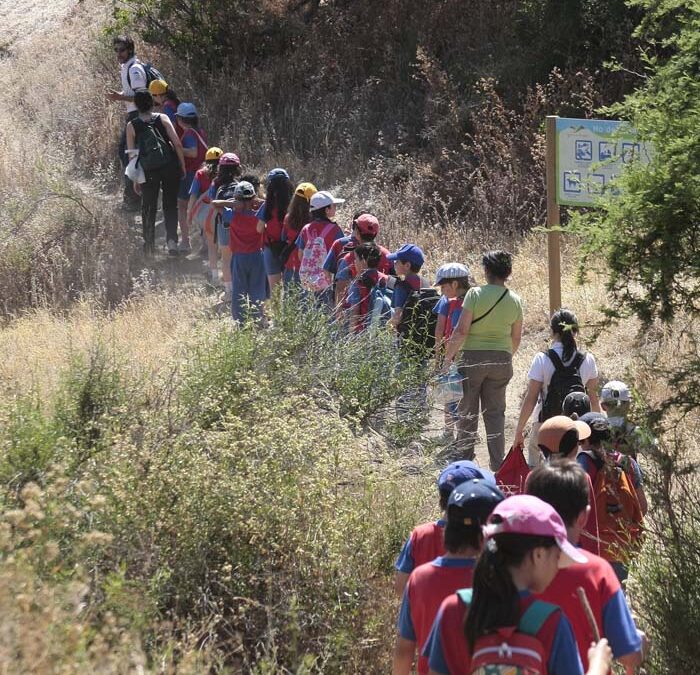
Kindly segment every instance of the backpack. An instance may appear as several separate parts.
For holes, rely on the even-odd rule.
[[[366,320],[366,325],[371,329],[375,329],[380,326],[386,325],[392,317],[393,311],[391,305],[391,291],[383,287],[378,283],[371,288],[369,296],[368,309]]]
[[[228,200],[233,199],[236,186],[239,182],[234,180],[233,182],[222,185],[217,188],[215,195],[215,200]],[[214,226],[215,238],[215,243],[220,243],[218,240],[218,232],[219,226],[228,229],[229,225],[223,223],[222,212],[217,209]]]
[[[525,483],[530,470],[524,456],[522,445],[512,446],[495,475],[497,485],[501,488],[505,495],[516,495],[524,493],[525,489]]]
[[[577,350],[572,362],[566,367],[559,356],[553,349],[549,349],[546,354],[555,367],[555,371],[549,384],[539,417],[539,422],[543,422],[552,417],[562,414],[563,402],[567,395],[574,392],[585,393],[585,388],[579,370],[586,356]]]
[[[503,627],[480,637],[475,642],[471,657],[470,671],[471,675],[547,675],[547,659],[544,647],[537,635],[551,615],[559,610],[558,606],[536,599],[521,616],[517,626]],[[469,607],[472,599],[472,589],[465,589],[457,592],[462,602]]]
[[[427,353],[435,347],[435,328],[437,324],[438,317],[433,311],[439,300],[440,296],[434,288],[423,288],[411,291],[403,308],[402,316],[397,329],[404,344],[422,353]]]
[[[146,77],[146,89],[148,86],[154,79],[166,80],[164,77],[158,69],[149,62],[144,63],[138,60],[134,63],[140,65],[143,67]],[[126,75],[129,88],[132,88],[130,78],[129,71],[127,68],[127,73]]]
[[[329,222],[325,226],[320,235],[316,237],[306,245],[304,249],[299,272],[300,280],[303,287],[308,290],[316,292],[320,292],[326,289],[330,285],[323,267],[327,254],[325,239],[332,229],[337,227],[335,223]]]
[[[630,458],[618,453],[607,453],[605,459],[598,457],[596,453],[589,451],[581,451],[591,458],[597,469],[597,473],[593,485],[593,492],[597,513],[601,555],[604,559],[615,561],[628,558],[630,549],[641,543],[643,516],[636,491],[628,475],[630,468]]]
[[[146,171],[156,170],[164,167],[173,162],[176,156],[159,115],[147,122],[137,117],[130,121],[134,129],[139,153],[137,163]]]

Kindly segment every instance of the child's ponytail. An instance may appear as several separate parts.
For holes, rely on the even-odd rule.
[[[563,361],[566,362],[572,358],[577,350],[577,345],[575,337],[579,330],[577,317],[573,312],[564,308],[562,308],[553,314],[550,322],[550,326],[553,333],[562,343],[563,347]]]

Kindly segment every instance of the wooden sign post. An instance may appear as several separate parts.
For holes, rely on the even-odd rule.
[[[549,304],[551,314],[561,307],[561,261],[560,240],[561,234],[559,229],[560,221],[560,210],[557,200],[557,149],[556,128],[557,116],[547,116],[546,121],[546,219],[548,250]]]

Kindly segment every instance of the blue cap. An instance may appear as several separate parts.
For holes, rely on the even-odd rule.
[[[438,479],[438,489],[442,492],[452,491],[459,484],[474,479],[480,479],[492,484],[496,485],[495,475],[490,471],[478,466],[473,462],[468,460],[460,460],[449,465],[442,471]]]
[[[197,117],[198,113],[196,108],[194,104],[189,102],[181,102],[177,107],[176,116],[185,118],[190,117]]]
[[[273,179],[279,178],[283,178],[289,181],[289,174],[285,169],[281,168],[274,168],[268,173],[267,177],[267,181],[268,185]]]
[[[388,260],[394,261],[399,260],[406,261],[417,266],[422,266],[425,260],[423,252],[420,247],[414,244],[404,244],[401,248],[387,256]]]
[[[448,524],[479,525],[485,523],[488,517],[494,509],[505,497],[499,488],[494,484],[488,481],[476,478],[461,483],[454,488],[449,498],[447,508]]]

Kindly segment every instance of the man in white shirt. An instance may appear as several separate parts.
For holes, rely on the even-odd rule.
[[[126,154],[126,124],[139,114],[133,101],[135,90],[148,87],[146,72],[141,63],[135,55],[135,49],[133,40],[130,36],[122,35],[114,38],[113,43],[114,51],[120,65],[121,91],[108,90],[107,98],[112,101],[124,101],[127,115],[120,139],[119,148],[119,154],[123,167],[129,162]],[[140,199],[133,192],[131,181],[126,180],[125,187],[125,202],[136,205],[140,203]]]

